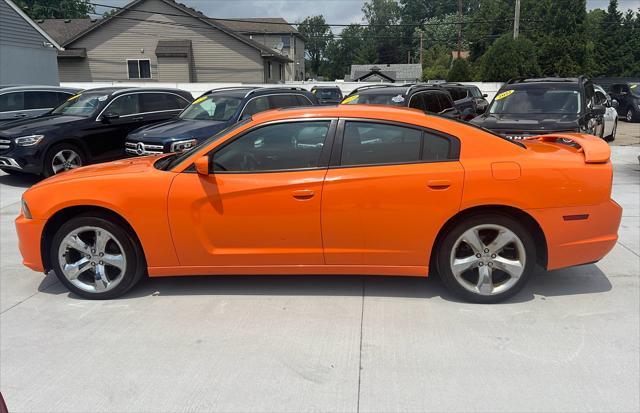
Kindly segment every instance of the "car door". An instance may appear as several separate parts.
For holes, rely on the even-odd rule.
[[[85,139],[94,160],[103,160],[116,159],[124,156],[124,145],[125,139],[129,132],[145,124],[145,118],[142,113],[140,93],[129,93],[117,96],[105,107],[97,117],[95,122],[85,134]]]
[[[24,110],[24,92],[8,92],[6,93],[0,94],[0,122],[5,122],[19,119],[25,117],[23,114]]]
[[[140,99],[141,111],[144,118],[144,123],[149,124],[167,120],[177,116],[190,102],[180,96],[168,93],[156,92],[146,92],[140,94]]]
[[[24,93],[24,112],[19,116],[21,117],[30,118],[40,116],[47,113],[64,101],[73,95],[69,93],[61,103],[60,93],[52,91],[28,91]]]
[[[323,265],[323,256],[320,217],[321,195],[323,181],[326,173],[336,120],[304,120],[279,122],[254,128],[224,143],[209,155],[212,173],[207,176],[187,172],[179,174],[174,180],[169,193],[169,220],[180,265],[195,267],[241,267],[248,271],[261,271],[262,266]]]
[[[437,132],[408,125],[366,120],[340,120],[334,151],[323,189],[322,204],[322,231],[326,265],[360,265],[413,267],[422,274],[427,265],[430,249],[442,224],[458,211],[461,200],[464,171],[458,160],[459,142],[456,138]]]

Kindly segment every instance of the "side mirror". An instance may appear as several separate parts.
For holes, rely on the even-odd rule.
[[[601,105],[597,104],[599,105],[594,105],[592,112],[595,115],[603,115],[606,113],[606,109],[605,106]]]
[[[483,94],[482,96],[485,98],[489,97],[488,96],[488,94]]]
[[[619,103],[616,99],[612,99],[611,102],[611,106],[616,109],[618,109],[619,105]]]
[[[196,170],[199,175],[207,176],[210,174],[209,163],[209,157],[207,156],[202,156],[195,161],[195,166]]]
[[[112,120],[118,119],[120,117],[119,115],[115,113],[110,112],[108,113],[103,114],[101,120],[106,123],[108,123]]]

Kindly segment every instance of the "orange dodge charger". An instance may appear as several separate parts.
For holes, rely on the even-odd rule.
[[[142,277],[218,274],[369,274],[425,277],[430,271],[439,273],[447,287],[466,300],[483,303],[500,301],[521,290],[537,264],[549,270],[598,261],[615,246],[622,208],[611,199],[612,171],[609,146],[595,136],[576,134],[541,136],[515,142],[470,125],[408,109],[365,105],[343,105],[267,111],[219,133],[187,153],[129,159],[76,169],[45,180],[25,192],[16,225],[25,266],[38,271],[53,271],[69,291],[86,298],[103,299],[121,296]]]

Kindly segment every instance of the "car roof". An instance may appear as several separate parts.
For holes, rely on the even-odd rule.
[[[534,82],[512,83],[505,83],[499,90],[514,89],[530,89],[542,87],[550,87],[565,86],[569,89],[577,89],[579,85],[577,82],[566,82],[546,81],[543,80]]]
[[[224,93],[226,95],[236,97],[248,97],[249,95],[258,96],[279,93],[304,94],[309,94],[309,91],[300,87],[280,87],[276,86],[272,87],[244,86],[238,86],[236,87],[229,87],[209,90],[202,95],[202,96],[220,93]]]
[[[14,85],[12,86],[4,86],[0,87],[0,92],[23,91],[40,91],[44,90],[51,91],[72,92],[74,93],[81,90],[80,88],[75,88],[65,87],[46,85]]]
[[[352,94],[356,93],[361,95],[365,95],[369,94],[373,95],[380,94],[398,94],[405,95],[412,91],[421,91],[430,90],[447,92],[438,84],[431,84],[418,83],[414,84],[404,84],[398,85],[392,84],[370,85],[355,89],[350,93]]]
[[[188,94],[190,93],[180,89],[174,88],[166,88],[144,87],[103,87],[99,88],[86,89],[82,93],[103,93],[113,95],[118,95],[123,93],[138,92],[168,92],[182,94]]]
[[[311,88],[314,89],[340,89],[338,86],[334,85],[333,86],[329,85],[315,85]]]

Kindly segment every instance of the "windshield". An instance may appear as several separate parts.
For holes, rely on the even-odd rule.
[[[216,95],[208,95],[197,99],[180,114],[180,119],[193,120],[205,120],[226,121],[232,118],[243,100],[239,97],[235,97]]]
[[[342,102],[342,104],[373,104],[390,105],[403,106],[405,99],[402,94],[395,93],[393,94],[372,94],[356,95],[352,95],[346,98]]]
[[[631,93],[635,96],[640,97],[640,83],[630,83],[629,86]]]
[[[162,160],[167,160],[158,165],[159,169],[168,170],[173,168],[182,162],[193,154],[197,150],[203,145],[207,145],[216,140],[242,126],[252,120],[251,118],[247,118],[224,129],[207,139],[201,142],[197,145],[186,151],[179,154],[175,154]]]
[[[317,98],[321,99],[334,100],[340,100],[341,98],[341,94],[338,90],[334,89],[315,89],[317,90],[313,93],[315,94]]]
[[[534,88],[509,89],[498,94],[494,99],[489,110],[489,114],[529,114],[541,113],[578,114],[581,110],[581,100],[579,90],[535,87]]]
[[[68,115],[89,117],[96,113],[98,109],[109,97],[109,95],[103,92],[101,93],[83,93],[72,96],[66,101],[52,111],[51,114],[64,115]]]

